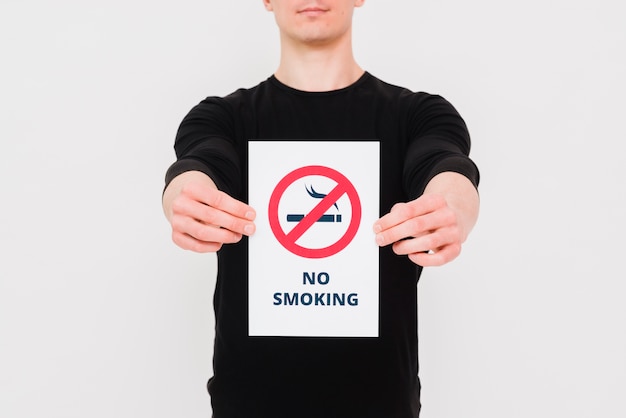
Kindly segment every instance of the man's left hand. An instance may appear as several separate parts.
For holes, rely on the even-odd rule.
[[[423,266],[438,266],[450,262],[460,254],[462,244],[466,239],[477,220],[479,207],[479,197],[476,189],[466,177],[454,172],[444,172],[434,177],[428,184],[422,196],[412,201],[394,205],[390,212],[375,222],[374,229],[377,244],[382,247],[391,244],[394,252],[399,255],[406,255],[416,264]]]

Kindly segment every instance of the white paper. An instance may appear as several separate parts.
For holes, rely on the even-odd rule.
[[[375,242],[372,226],[379,216],[379,186],[380,168],[379,143],[375,141],[250,141],[249,146],[249,204],[257,210],[256,232],[249,240],[249,336],[345,337],[377,337],[379,328],[379,250]]]

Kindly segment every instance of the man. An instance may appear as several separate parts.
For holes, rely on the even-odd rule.
[[[441,265],[455,259],[477,219],[479,202],[477,191],[478,171],[469,158],[469,137],[464,123],[454,108],[441,97],[416,93],[384,83],[359,67],[352,54],[352,17],[354,9],[363,5],[364,0],[262,0],[266,9],[273,12],[280,31],[281,57],[276,74],[254,88],[236,92],[224,98],[209,97],[192,109],[180,126],[175,145],[178,160],[168,170],[163,201],[164,211],[172,226],[173,241],[182,248],[200,252],[218,252],[218,276],[214,300],[216,319],[214,374],[208,385],[215,417],[418,417],[420,408],[417,351],[417,306],[416,285],[423,266]],[[314,338],[248,337],[247,268],[248,251],[247,238],[255,233],[255,209],[247,204],[247,141],[255,139],[290,140],[380,140],[380,214],[385,214],[372,225],[372,238],[380,247],[380,330],[378,338]]]

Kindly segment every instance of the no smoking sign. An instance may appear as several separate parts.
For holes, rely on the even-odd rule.
[[[250,141],[248,160],[248,202],[257,212],[255,234],[248,239],[248,319],[250,336],[355,337],[378,337],[379,291],[379,249],[375,242],[372,226],[379,216],[379,143],[375,141]]]
[[[361,218],[361,202],[357,191],[348,178],[338,171],[324,166],[312,165],[295,169],[284,177],[275,188],[270,198],[268,210],[269,222],[274,235],[284,248],[296,255],[307,258],[324,258],[334,255],[344,249],[352,240],[359,229]],[[337,213],[325,213],[334,208]],[[325,194],[316,190],[328,190]]]

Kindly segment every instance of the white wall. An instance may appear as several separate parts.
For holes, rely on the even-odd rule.
[[[0,417],[207,417],[211,408],[204,386],[211,370],[214,256],[190,254],[174,247],[159,204],[164,172],[173,158],[172,143],[178,124],[186,112],[206,95],[223,95],[241,86],[251,86],[270,75],[278,59],[276,29],[259,1],[31,1],[1,0],[0,13]],[[482,215],[460,258],[450,266],[426,271],[420,283],[420,330],[424,417],[624,417],[626,384],[626,286],[620,262],[624,248],[626,196],[622,171],[626,85],[626,32],[622,2],[617,0],[528,2],[437,0],[370,1],[356,14],[355,43],[359,63],[382,79],[414,89],[442,94],[456,105],[470,127],[474,143],[473,156],[482,170]]]

